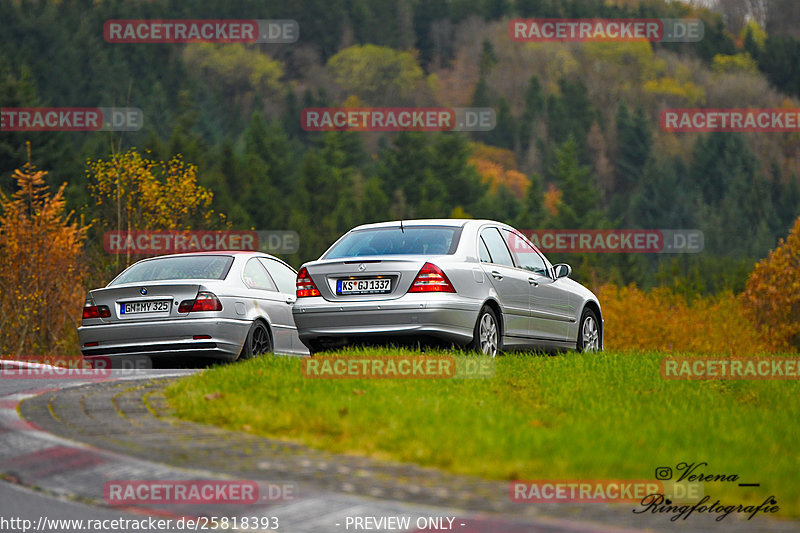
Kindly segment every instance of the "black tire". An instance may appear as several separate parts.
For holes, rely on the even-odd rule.
[[[578,351],[583,352],[591,352],[600,350],[602,338],[602,332],[595,312],[589,308],[585,308],[582,314],[579,324],[576,346]]]
[[[482,355],[489,355],[493,358],[502,351],[502,337],[500,325],[495,312],[490,306],[484,306],[479,313],[474,330],[473,340],[469,347]]]
[[[257,320],[253,322],[247,336],[244,345],[240,354],[237,360],[243,360],[248,359],[262,355],[272,353],[274,349],[268,327],[261,320]]]

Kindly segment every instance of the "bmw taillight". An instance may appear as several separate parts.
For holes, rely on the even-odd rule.
[[[438,292],[455,293],[456,291],[452,284],[442,270],[434,264],[426,262],[421,269],[412,283],[408,293]]]
[[[304,267],[300,269],[297,275],[296,284],[296,298],[320,296],[320,293],[310,276],[306,268]]]
[[[106,305],[97,306],[91,298],[87,298],[87,299],[83,308],[82,318],[84,319],[107,318],[111,316],[110,310]]]
[[[178,310],[179,313],[184,313],[206,311],[222,311],[222,306],[221,302],[217,297],[217,296],[210,292],[201,291],[194,300],[185,300],[180,303]]]

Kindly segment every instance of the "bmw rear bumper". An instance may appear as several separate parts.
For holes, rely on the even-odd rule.
[[[78,328],[78,336],[82,354],[86,356],[151,356],[180,355],[235,359],[240,352],[251,324],[248,320],[217,318],[165,321],[148,321],[125,323],[86,325]],[[195,336],[206,336],[210,338],[194,339]],[[99,343],[95,346],[86,346],[86,343]]]

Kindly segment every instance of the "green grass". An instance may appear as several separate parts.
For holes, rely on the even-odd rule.
[[[761,503],[769,494],[775,495],[783,516],[800,516],[800,430],[800,384],[796,381],[675,381],[662,379],[658,368],[662,353],[605,353],[588,355],[573,353],[557,356],[507,355],[497,359],[496,376],[489,379],[397,380],[308,379],[302,375],[300,358],[269,357],[218,367],[178,381],[169,387],[166,394],[179,417],[330,450],[409,462],[492,479],[652,479],[657,466],[675,466],[681,462],[707,462],[704,473],[737,474],[741,483],[762,483],[760,488],[743,488],[734,483],[705,483],[705,493],[728,504]],[[346,352],[360,355],[419,354],[394,348]],[[428,351],[425,355],[449,355],[453,353]]]

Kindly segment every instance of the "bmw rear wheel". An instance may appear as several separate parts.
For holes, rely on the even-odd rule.
[[[240,354],[239,359],[247,359],[273,352],[272,341],[267,326],[259,320],[255,320],[251,327],[246,338],[245,343]]]

